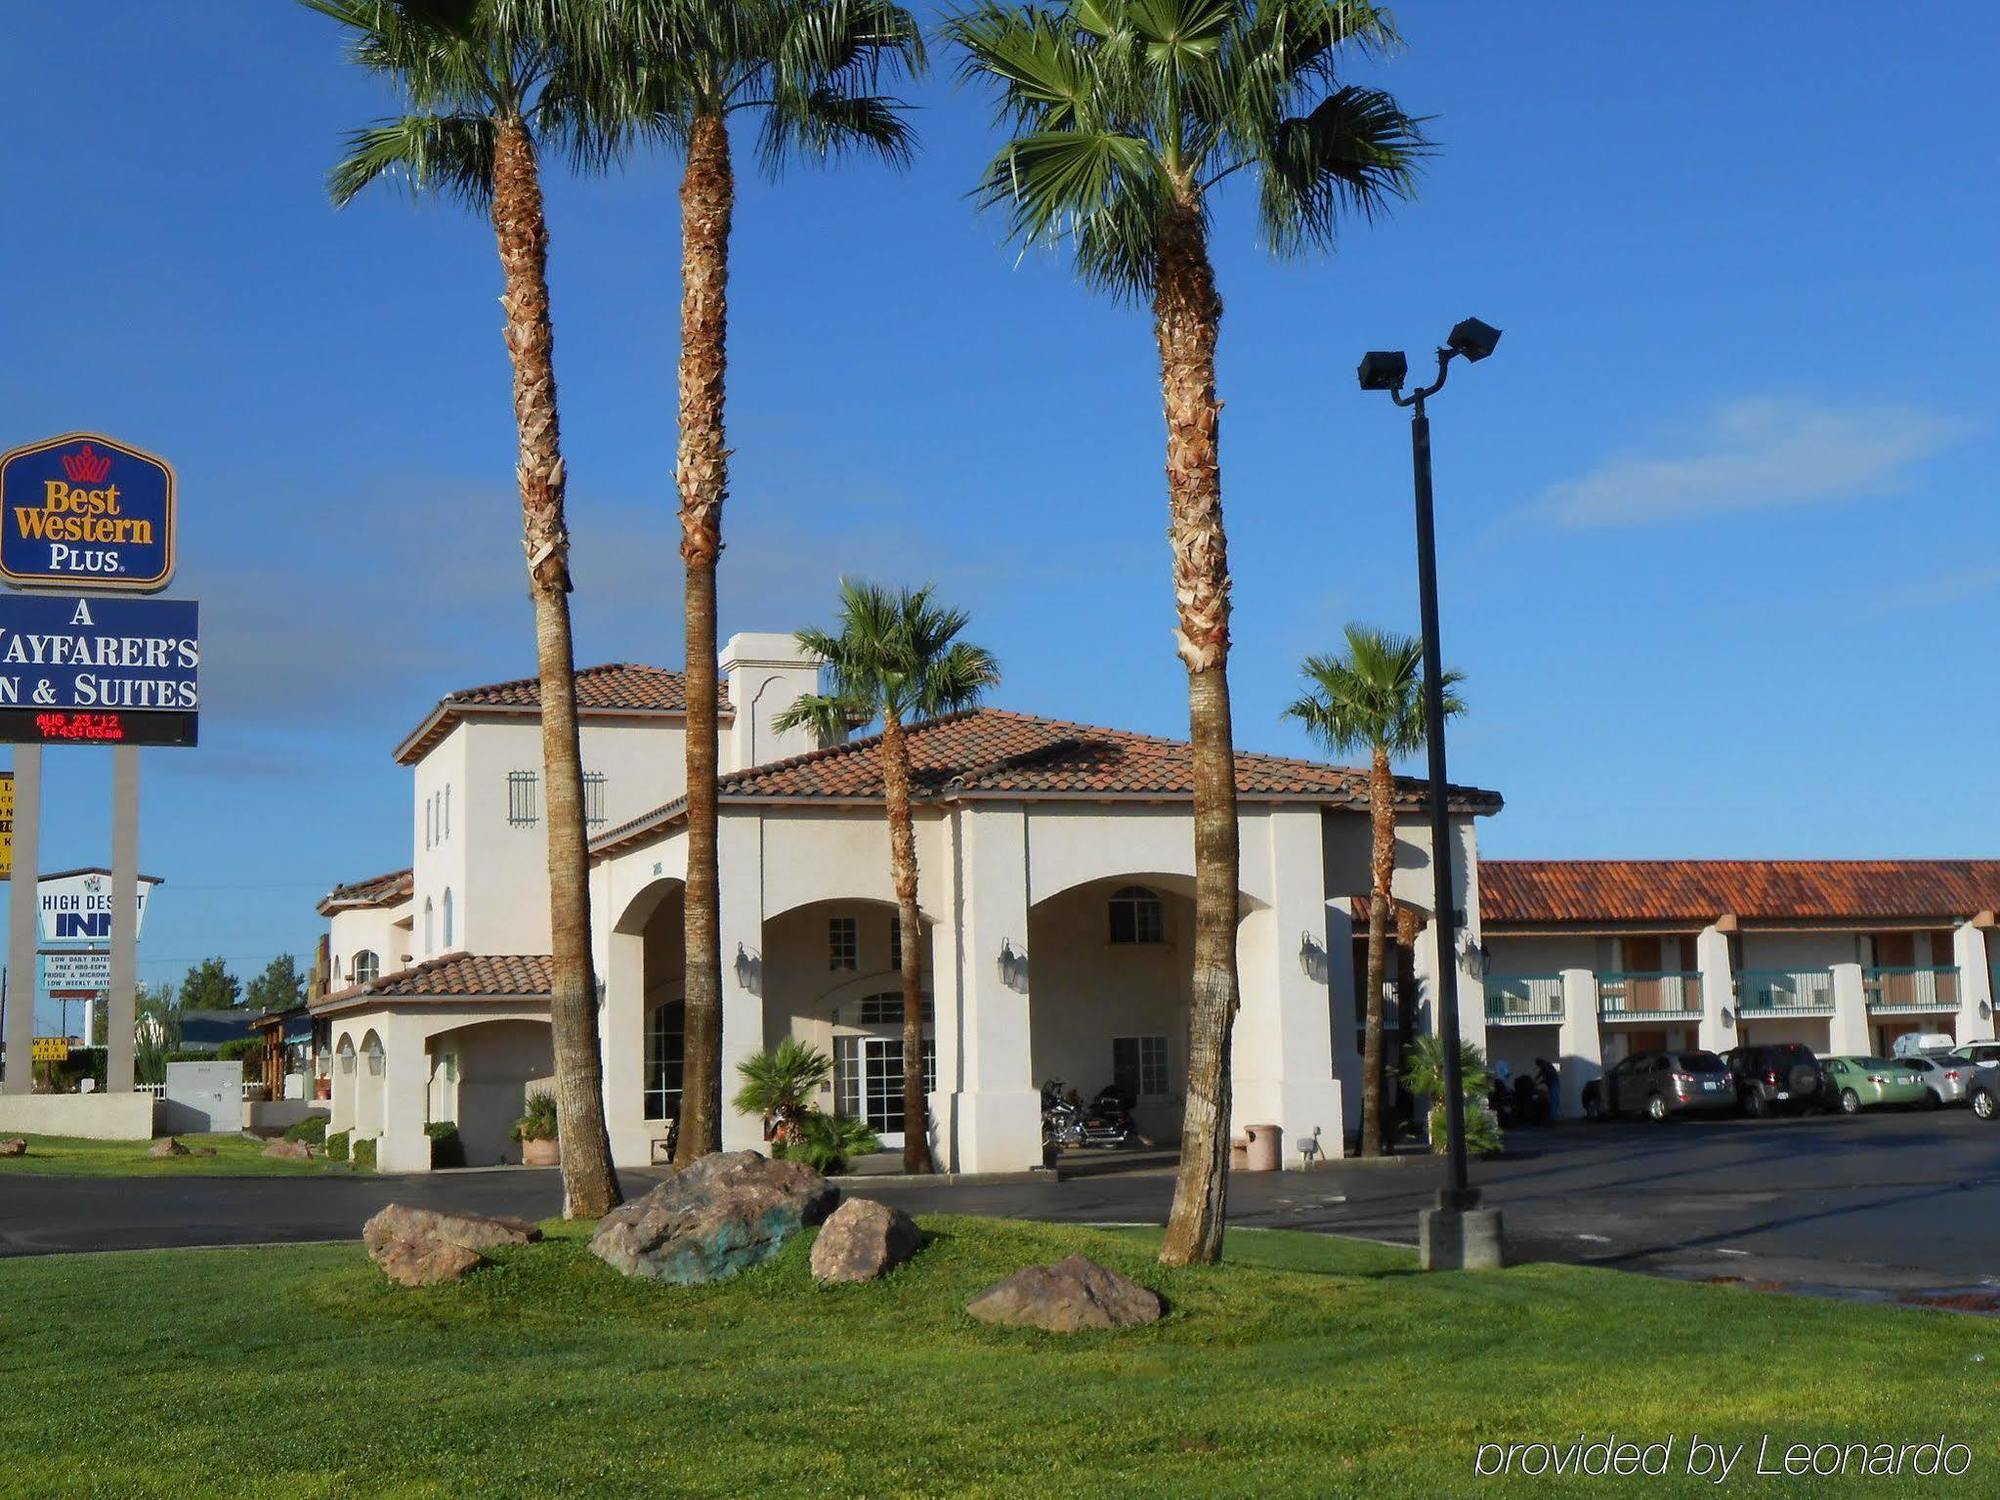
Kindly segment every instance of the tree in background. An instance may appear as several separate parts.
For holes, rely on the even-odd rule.
[[[1422,750],[1428,743],[1422,676],[1422,641],[1350,623],[1346,628],[1347,651],[1341,656],[1308,656],[1301,669],[1312,686],[1286,709],[1334,756],[1370,754],[1371,876],[1367,942],[1361,1157],[1380,1156],[1385,1140],[1384,990],[1395,846],[1395,788],[1391,759]],[[1463,679],[1462,673],[1446,672],[1443,683],[1445,718],[1462,714],[1465,705],[1454,690]]]
[[[1264,240],[1279,254],[1330,246],[1343,211],[1372,215],[1411,190],[1414,161],[1427,145],[1419,125],[1385,92],[1340,83],[1337,64],[1350,52],[1376,53],[1396,41],[1388,16],[1361,0],[1082,0],[1047,7],[988,2],[947,22],[970,77],[997,87],[1010,140],[988,166],[977,192],[985,204],[1005,211],[1020,244],[1069,244],[1082,281],[1152,308],[1167,434],[1166,471],[1178,651],[1187,674],[1193,762],[1195,921],[1187,1080],[1180,1169],[1160,1259],[1171,1266],[1220,1258],[1227,1182],[1231,1030],[1239,1001],[1236,955],[1239,861],[1233,740],[1227,679],[1229,604],[1215,366],[1222,307],[1209,249],[1213,189],[1235,177],[1256,204]]]
[[[190,967],[180,984],[175,1003],[182,1010],[220,1010],[236,1008],[242,1002],[242,987],[238,979],[230,973],[225,958],[215,955]]]
[[[568,595],[572,588],[547,269],[548,233],[542,198],[540,152],[547,145],[587,163],[604,155],[580,113],[574,40],[556,34],[569,9],[543,0],[303,0],[352,32],[354,61],[394,90],[411,112],[355,133],[329,184],[335,203],[343,206],[380,177],[400,178],[414,193],[449,196],[486,214],[494,231],[503,275],[504,335],[512,369],[521,523],[537,650],[551,913],[553,1047],[566,1216],[596,1218],[622,1201],[605,1125],[595,980],[591,958],[586,827]]]
[[[299,968],[295,956],[287,953],[272,959],[262,972],[248,983],[245,999],[248,1006],[259,1013],[275,1013],[292,1009],[304,1003],[307,997],[308,976]]]
[[[775,721],[775,728],[811,727],[829,744],[856,724],[881,719],[878,752],[889,832],[891,881],[898,905],[903,1009],[904,1167],[913,1174],[932,1171],[923,1062],[923,953],[925,938],[918,898],[918,872],[911,809],[912,772],[906,730],[911,724],[970,706],[1000,678],[997,661],[988,650],[956,639],[970,621],[964,612],[935,605],[931,587],[894,593],[874,585],[843,580],[839,635],[808,629],[797,634],[798,645],[826,661],[831,692],[798,697]]]
[[[684,900],[685,1083],[675,1155],[681,1165],[719,1148],[721,1118],[721,969],[717,836],[718,718],[716,584],[730,453],[725,433],[727,287],[735,186],[729,123],[734,114],[757,118],[762,165],[772,175],[793,155],[823,161],[852,150],[906,163],[913,143],[898,101],[874,92],[883,73],[914,73],[924,62],[920,28],[910,12],[885,0],[607,0],[575,10],[587,39],[577,50],[597,71],[588,90],[592,107],[604,112],[607,137],[657,137],[681,152],[681,312],[677,479],[684,573],[686,856]]]

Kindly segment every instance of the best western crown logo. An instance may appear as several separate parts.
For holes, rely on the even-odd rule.
[[[172,576],[175,558],[175,477],[163,459],[95,433],[71,433],[0,456],[0,579],[17,586],[152,592],[164,587]]]

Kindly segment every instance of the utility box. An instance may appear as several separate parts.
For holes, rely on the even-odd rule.
[[[202,1133],[236,1133],[242,1129],[242,1062],[235,1060],[211,1062],[177,1062],[166,1064],[166,1080],[156,1126],[163,1134]]]

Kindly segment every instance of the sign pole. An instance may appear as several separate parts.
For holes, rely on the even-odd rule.
[[[26,1094],[33,1091],[32,1053],[35,1023],[37,924],[42,753],[40,745],[16,744],[13,749],[15,777],[14,872],[10,882],[8,963],[11,994],[6,1018],[4,1091],[9,1094]]]
[[[140,791],[139,749],[133,745],[119,744],[114,750],[110,988],[106,1003],[107,1032],[106,1083],[107,1093],[131,1093],[135,1082],[136,945],[138,926],[138,838]]]

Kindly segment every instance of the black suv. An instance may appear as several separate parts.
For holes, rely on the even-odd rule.
[[[1815,1107],[1821,1087],[1821,1071],[1815,1053],[1801,1043],[1783,1043],[1739,1046],[1722,1054],[1735,1081],[1740,1108],[1756,1118],[1791,1111],[1803,1113]]]

